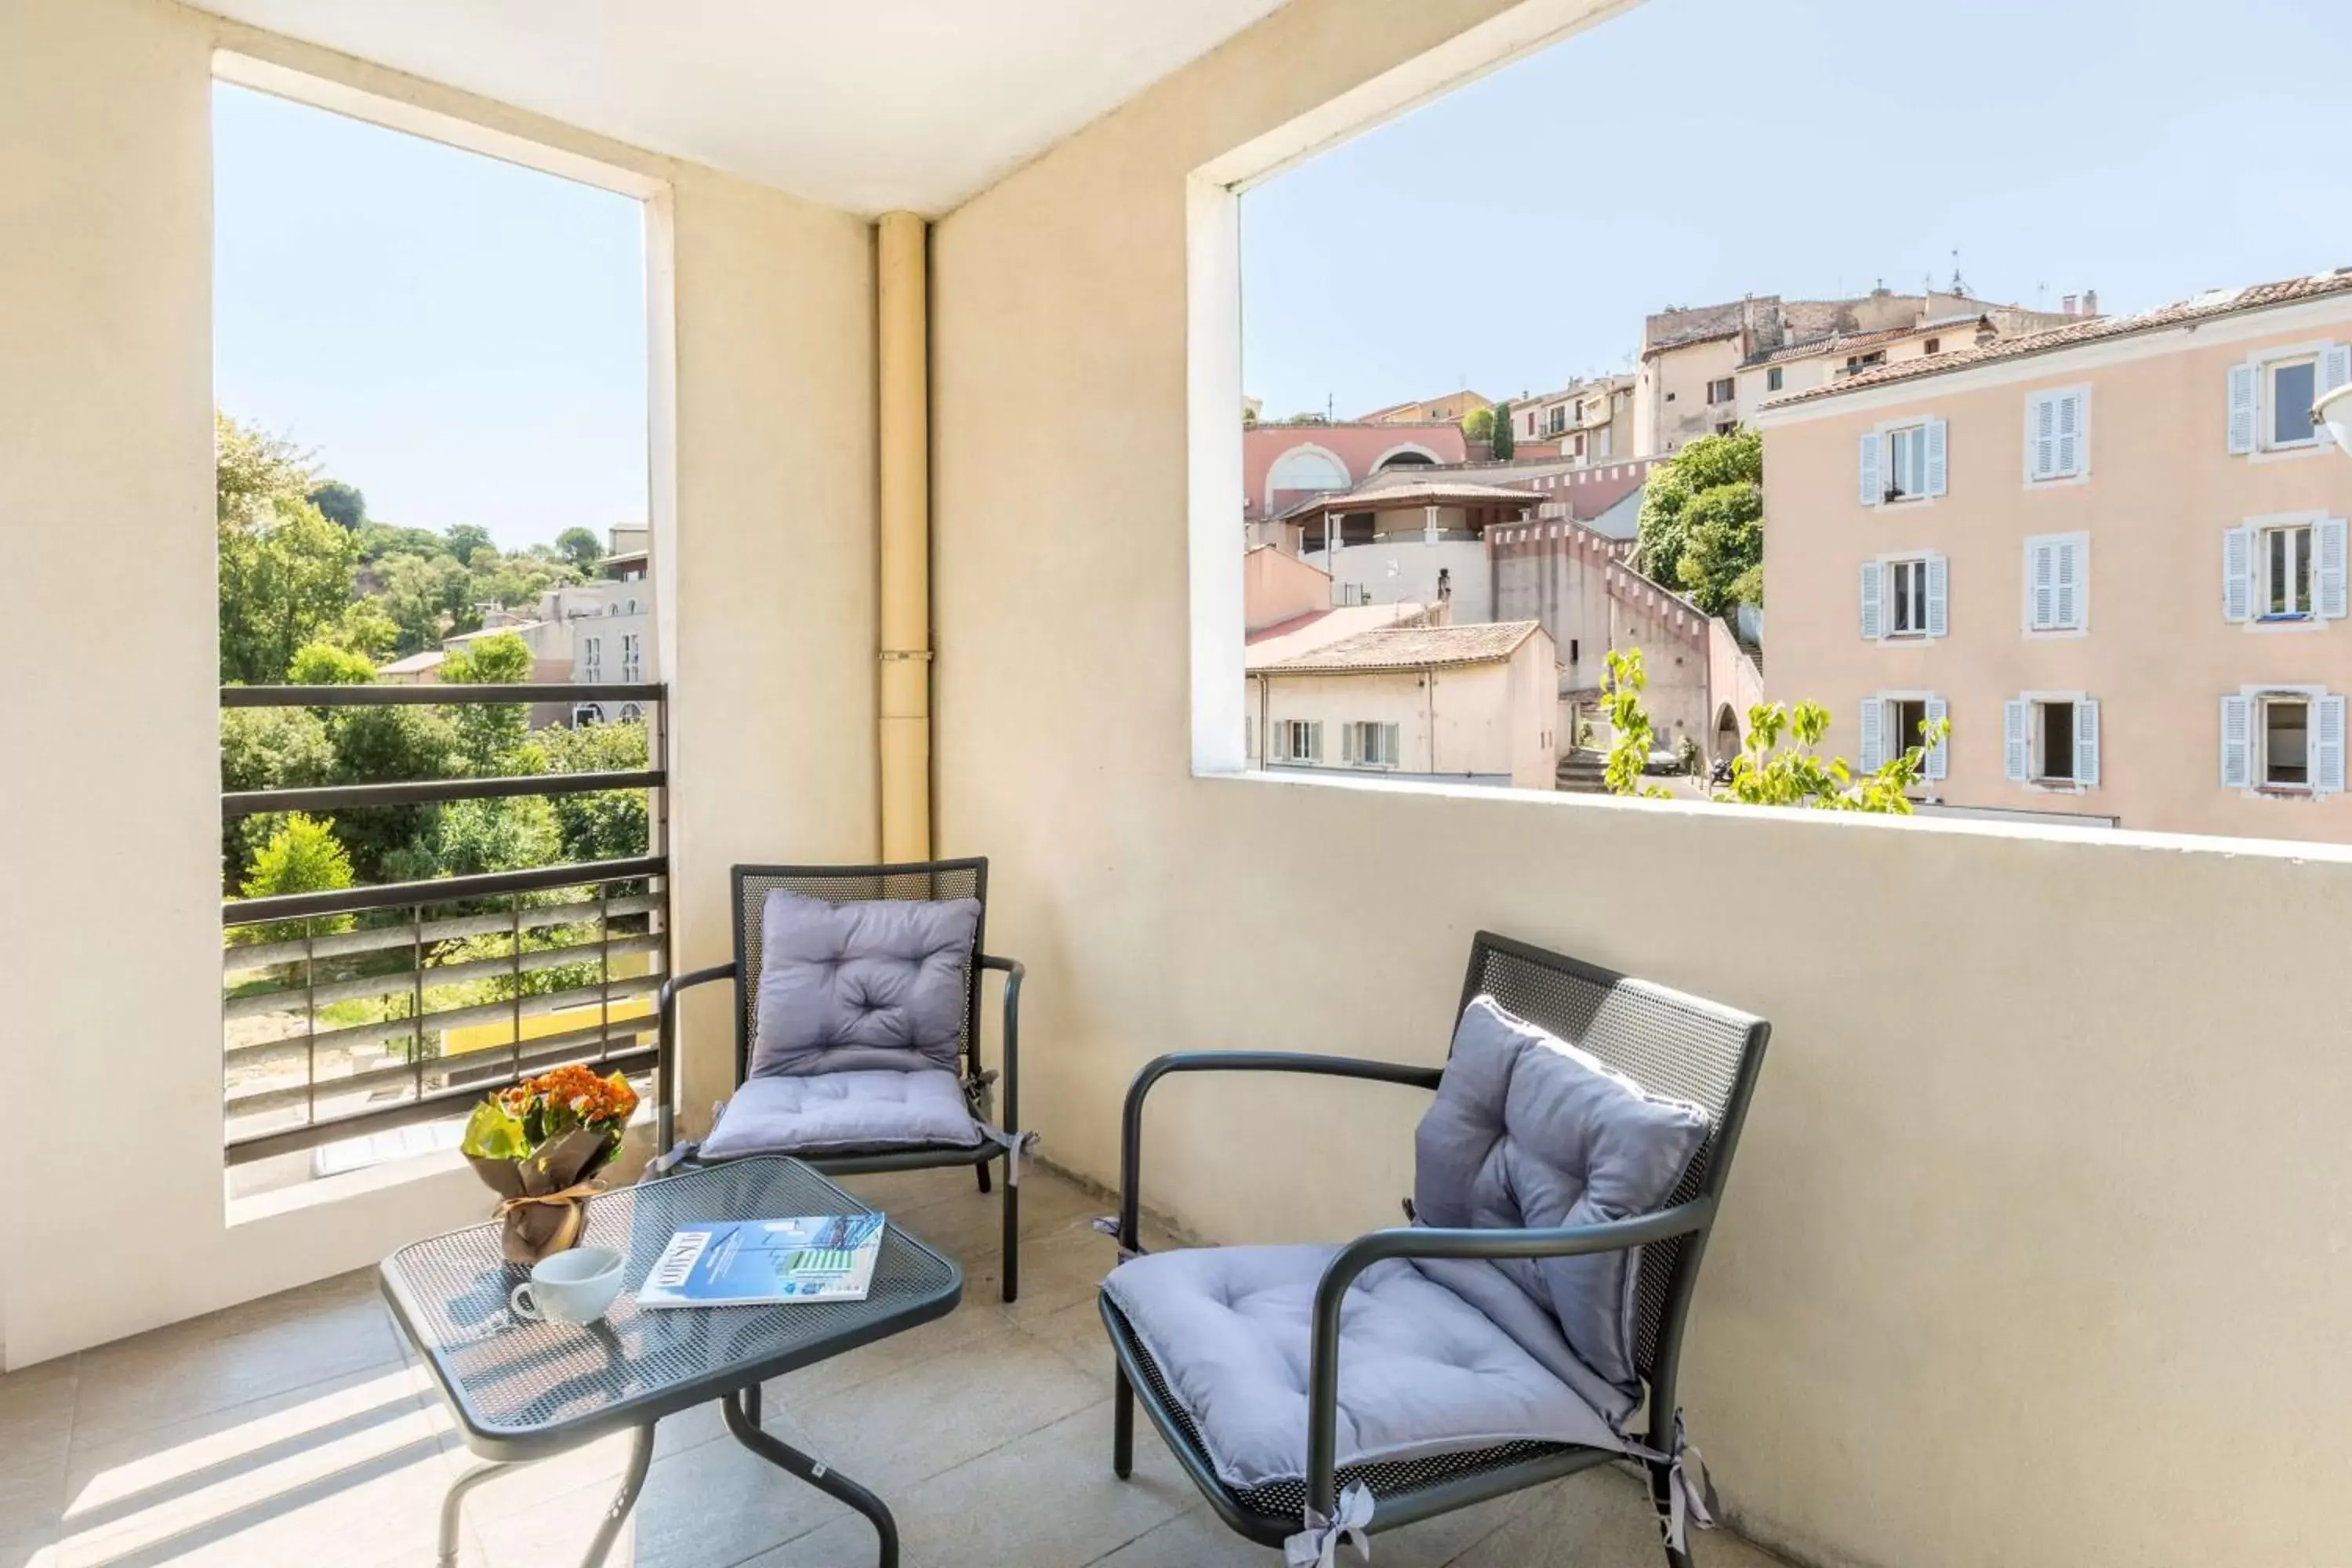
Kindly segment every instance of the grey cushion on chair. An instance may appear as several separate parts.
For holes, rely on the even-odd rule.
[[[976,1146],[982,1137],[967,1107],[960,1080],[953,1072],[937,1068],[916,1070],[850,1070],[814,1076],[779,1076],[747,1079],[726,1106],[717,1126],[699,1149],[703,1158],[729,1159],[761,1153],[806,1153],[931,1145]]]
[[[778,888],[767,893],[761,909],[761,958],[750,1074],[753,1078],[879,1068],[957,1068],[981,907],[977,900],[863,901],[835,904]]]
[[[1191,1415],[1220,1480],[1240,1489],[1305,1476],[1312,1309],[1318,1282],[1337,1247],[1311,1245],[1189,1249],[1150,1255],[1121,1264],[1102,1287],[1147,1350],[1170,1390]],[[1519,1439],[1616,1447],[1608,1423],[1483,1313],[1406,1264],[1388,1261],[1363,1271],[1346,1299],[1341,1318],[1337,1461],[1341,1466],[1481,1448]]]
[[[1668,1199],[1708,1131],[1708,1118],[1698,1107],[1651,1096],[1589,1055],[1509,1014],[1482,994],[1465,1010],[1435,1100],[1416,1131],[1415,1212],[1420,1222],[1438,1227],[1540,1227],[1597,1224],[1654,1210]],[[1641,1394],[1634,1365],[1636,1253],[1617,1252],[1570,1258],[1471,1263],[1418,1263],[1416,1268],[1524,1335],[1526,1315],[1507,1293],[1514,1291],[1549,1314],[1581,1363],[1616,1392],[1614,1400],[1572,1378],[1620,1421]]]

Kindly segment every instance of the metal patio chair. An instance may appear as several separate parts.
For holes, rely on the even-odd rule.
[[[1703,1471],[1686,1470],[1675,1382],[1690,1300],[1769,1031],[1764,1020],[1482,931],[1475,939],[1460,1007],[1480,995],[1596,1058],[1653,1095],[1693,1103],[1707,1113],[1707,1131],[1664,1204],[1648,1213],[1598,1225],[1537,1229],[1443,1229],[1418,1226],[1371,1232],[1338,1249],[1314,1289],[1303,1479],[1238,1490],[1218,1478],[1198,1428],[1106,1289],[1099,1303],[1118,1360],[1113,1467],[1122,1479],[1132,1472],[1133,1406],[1138,1397],[1174,1456],[1225,1525],[1259,1544],[1306,1551],[1292,1560],[1329,1562],[1340,1536],[1396,1527],[1630,1456],[1646,1468],[1672,1568],[1689,1568],[1684,1525],[1706,1522]],[[1622,1449],[1527,1441],[1399,1460],[1336,1467],[1342,1300],[1363,1271],[1386,1259],[1538,1259],[1598,1254],[1639,1247],[1632,1362],[1645,1397],[1645,1435]],[[1118,1238],[1122,1260],[1139,1255],[1139,1171],[1144,1099],[1170,1073],[1215,1071],[1303,1073],[1370,1079],[1435,1090],[1444,1068],[1308,1054],[1204,1051],[1161,1056],[1139,1073],[1125,1100]]]
[[[789,1147],[761,1152],[788,1153],[829,1174],[972,1165],[982,1194],[992,1191],[990,1165],[1001,1158],[1006,1164],[1003,1207],[1003,1300],[1013,1302],[1018,1290],[1018,1194],[1022,1157],[1036,1135],[1018,1132],[1018,1005],[1024,967],[1015,960],[987,953],[985,946],[986,858],[855,867],[738,865],[731,869],[734,960],[676,976],[660,986],[658,1001],[665,1059],[675,1060],[676,997],[691,986],[721,980],[735,982],[733,1083],[741,1089],[755,1056],[763,947],[762,911],[769,891],[781,889],[837,905],[865,901],[972,900],[982,905],[967,970],[957,1059],[967,1106],[982,1136],[976,1144],[943,1143],[797,1153]],[[995,1123],[990,1112],[1000,1074],[982,1066],[981,1016],[982,976],[984,970],[1002,973],[1003,1123]],[[692,1151],[685,1157],[707,1163],[717,1162]]]

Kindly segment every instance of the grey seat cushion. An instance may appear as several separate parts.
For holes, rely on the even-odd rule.
[[[1220,1480],[1239,1490],[1305,1476],[1312,1307],[1318,1281],[1337,1247],[1310,1245],[1187,1249],[1137,1258],[1113,1270],[1102,1286],[1191,1416]],[[1426,1457],[1527,1440],[1618,1447],[1606,1421],[1482,1312],[1404,1263],[1382,1263],[1364,1271],[1345,1300],[1341,1318],[1336,1458],[1339,1466]]]
[[[863,901],[835,904],[780,888],[767,892],[761,909],[761,957],[750,1073],[753,1078],[869,1068],[957,1068],[981,907],[977,900]]]
[[[982,1136],[968,1110],[960,1080],[952,1071],[929,1068],[911,1071],[853,1070],[814,1076],[752,1078],[740,1086],[699,1151],[705,1158],[724,1159],[760,1153],[803,1153],[933,1145],[975,1146]]]
[[[1482,994],[1465,1010],[1435,1100],[1417,1129],[1414,1202],[1418,1220],[1440,1228],[1583,1226],[1632,1216],[1661,1206],[1675,1187],[1709,1130],[1707,1115],[1696,1106],[1653,1097],[1585,1052],[1509,1014]],[[1509,1288],[1549,1314],[1580,1361],[1617,1391],[1623,1413],[1641,1394],[1634,1364],[1636,1252],[1615,1252],[1572,1258],[1515,1260],[1471,1266],[1417,1265],[1508,1326],[1520,1321],[1498,1292]]]

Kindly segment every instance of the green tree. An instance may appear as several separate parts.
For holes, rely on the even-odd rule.
[[[1703,611],[1721,616],[1738,602],[1760,603],[1763,531],[1761,436],[1751,429],[1695,439],[1650,473],[1640,514],[1637,563],[1653,580],[1689,589]]]
[[[405,655],[431,648],[474,616],[470,600],[471,578],[464,567],[444,552],[427,555],[402,554],[381,557],[379,572],[383,584],[379,599],[383,614],[397,627],[396,652]]]
[[[562,837],[553,808],[544,796],[454,801],[443,808],[438,820],[436,846],[438,869],[453,877],[530,868],[561,863]]]
[[[461,773],[457,730],[444,714],[428,707],[404,706],[334,709],[325,725],[333,752],[331,783],[376,783],[438,779]],[[421,879],[440,873],[435,847],[438,807],[427,804],[350,808],[339,815],[335,826],[362,879],[371,882]]]
[[[1490,420],[1491,455],[1495,460],[1508,460],[1515,455],[1515,435],[1512,417],[1512,405],[1507,400],[1494,405],[1489,412]]]
[[[239,894],[244,899],[345,889],[352,885],[352,867],[346,851],[334,834],[331,822],[292,812],[282,818],[255,857],[252,867],[240,884]],[[352,923],[349,915],[242,927],[243,940],[253,942],[286,941],[308,934],[349,929]]]
[[[358,530],[366,521],[364,495],[359,489],[341,480],[328,479],[309,490],[307,499],[328,519],[348,531]]]
[[[1822,758],[1816,751],[1830,727],[1829,710],[1815,703],[1799,702],[1791,709],[1778,703],[1755,705],[1748,712],[1749,736],[1745,749],[1733,759],[1729,784],[1718,789],[1709,784],[1709,797],[1752,805],[1910,815],[1909,791],[1924,774],[1927,752],[1949,737],[1948,719],[1922,724],[1919,742],[1869,773],[1861,773],[1839,757]],[[1669,792],[1642,784],[1643,768],[1654,746],[1652,725],[1639,700],[1647,681],[1640,648],[1608,652],[1606,700],[1615,736],[1604,770],[1608,788],[1619,795],[1663,797]]]
[[[557,552],[584,575],[593,572],[603,554],[602,542],[593,531],[584,527],[573,526],[564,530],[556,537],[555,547]]]
[[[357,599],[345,605],[333,626],[322,634],[324,640],[365,658],[371,665],[381,664],[393,654],[400,640],[400,627],[387,614],[373,596]]]
[[[647,853],[647,800],[642,789],[553,796],[552,801],[564,859],[583,860],[637,858]],[[588,773],[641,770],[648,765],[647,725],[641,720],[564,729],[547,729],[535,733],[531,744],[541,752],[545,772]]]
[[[490,776],[503,773],[537,771],[531,763],[544,760],[524,750],[528,711],[522,704],[473,703],[453,708],[451,721],[458,738],[457,755],[467,772],[477,776]],[[451,650],[441,666],[441,681],[446,685],[525,683],[531,679],[534,661],[528,645],[513,632],[499,632],[473,639],[468,645]]]
[[[375,678],[374,665],[365,657],[327,640],[310,642],[296,651],[288,668],[287,679],[290,684],[304,685],[372,684]]]
[[[308,456],[291,444],[243,426],[216,407],[215,414],[216,521],[223,525],[257,526],[274,520],[280,503],[305,501],[315,479]]]
[[[1475,409],[1465,416],[1460,424],[1466,441],[1474,442],[1491,442],[1495,426],[1495,411],[1491,408]]]
[[[283,680],[293,654],[336,621],[350,600],[355,552],[351,537],[304,500],[279,500],[273,515],[259,521],[224,521],[219,524],[217,546],[220,678],[224,683],[265,684]]]
[[[477,551],[486,549],[495,550],[495,545],[488,530],[478,524],[458,523],[450,526],[443,532],[448,552],[460,563],[469,563]]]

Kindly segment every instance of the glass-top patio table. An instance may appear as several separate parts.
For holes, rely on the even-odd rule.
[[[584,1563],[600,1565],[636,1499],[651,1459],[655,1425],[664,1415],[718,1400],[731,1435],[756,1454],[864,1513],[877,1528],[881,1568],[898,1564],[897,1528],[887,1507],[868,1490],[760,1427],[760,1386],[766,1380],[946,1315],[961,1299],[959,1266],[894,1226],[887,1227],[868,1298],[861,1302],[793,1303],[763,1307],[639,1309],[635,1293],[677,1226],[697,1221],[865,1212],[870,1207],[795,1159],[760,1157],[698,1168],[590,1199],[580,1245],[611,1247],[626,1256],[624,1289],[604,1320],[586,1327],[520,1319],[509,1307],[509,1294],[529,1271],[502,1258],[496,1222],[466,1228],[400,1249],[381,1265],[380,1281],[396,1318],[433,1373],[472,1451],[489,1462],[456,1479],[442,1504],[439,1543],[442,1568],[456,1568],[463,1498],[488,1477],[625,1429],[635,1436],[621,1489],[599,1526]]]

